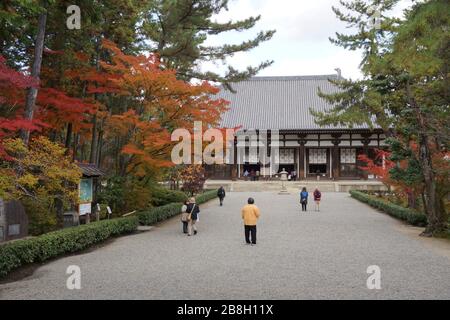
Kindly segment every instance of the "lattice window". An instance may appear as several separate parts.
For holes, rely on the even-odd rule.
[[[356,164],[356,149],[353,149],[347,148],[345,149],[341,149],[341,163],[344,164]]]
[[[279,152],[279,163],[284,164],[294,164],[295,162],[294,149],[280,149]]]
[[[326,164],[327,162],[327,149],[310,149],[309,152],[309,163],[312,164]]]

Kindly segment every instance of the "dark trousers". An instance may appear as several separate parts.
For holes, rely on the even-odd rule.
[[[302,211],[307,211],[307,202],[302,202]]]
[[[220,206],[222,206],[223,205],[224,197],[219,197],[220,202]]]
[[[255,226],[247,226],[246,224],[245,229],[245,239],[247,244],[253,243],[251,244],[256,244],[256,239],[257,227]],[[250,238],[251,235],[251,240]]]
[[[184,221],[182,222],[183,226],[183,233],[186,234],[188,233],[188,222],[184,222]]]

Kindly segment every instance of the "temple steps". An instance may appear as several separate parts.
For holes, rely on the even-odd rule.
[[[307,180],[303,181],[286,182],[286,186],[289,192],[296,192],[305,187],[310,191],[314,190],[316,186],[323,192],[347,192],[352,189],[361,190],[386,190],[386,187],[381,182],[377,181],[312,181]],[[217,189],[222,185],[227,191],[236,192],[276,192],[281,190],[281,181],[240,181],[218,180],[208,180],[205,184],[205,189]]]

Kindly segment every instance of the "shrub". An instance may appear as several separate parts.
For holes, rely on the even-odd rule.
[[[350,193],[352,197],[373,207],[381,210],[392,216],[405,221],[413,225],[422,227],[427,225],[427,218],[425,214],[406,208],[400,206],[389,202],[368,194],[359,191],[352,190]]]
[[[189,165],[179,171],[179,179],[183,182],[182,190],[189,193],[191,196],[202,191],[206,180],[204,167],[200,165]]]
[[[158,222],[166,220],[175,216],[179,215],[181,212],[182,203],[174,203],[163,206],[152,208],[138,213],[139,223],[146,226],[154,224]],[[207,202],[217,197],[217,190],[212,190],[203,193],[196,197],[196,201],[199,205]]]
[[[111,237],[133,232],[137,229],[138,223],[137,217],[129,217],[120,219],[106,220],[85,225],[61,230],[45,234],[41,236],[33,238],[14,241],[0,246],[0,277],[4,277],[11,271],[24,265],[36,262],[41,262],[67,253],[71,253],[79,251],[101,242]]]
[[[171,190],[161,187],[155,187],[151,189],[151,204],[156,207],[163,206],[173,203],[182,203],[187,199],[187,195],[184,192],[175,190]]]
[[[146,225],[146,226],[154,224],[161,221],[166,220],[177,215],[181,213],[181,208],[183,204],[181,203],[173,203],[164,206],[152,208],[138,213],[138,217],[140,225]]]
[[[198,204],[202,204],[207,202],[213,199],[217,198],[217,190],[210,190],[206,191],[196,197],[196,201]]]

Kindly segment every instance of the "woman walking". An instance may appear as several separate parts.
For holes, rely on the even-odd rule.
[[[188,205],[187,206],[187,212],[189,213],[188,224],[188,236],[197,235],[198,232],[197,227],[197,223],[200,211],[199,207],[196,203],[196,202],[195,198],[191,198]]]
[[[188,211],[187,211],[189,203],[189,200],[186,200],[183,205],[181,210],[182,212],[181,220],[184,234],[188,234],[188,228],[189,220],[188,222],[189,215]]]
[[[301,192],[300,195],[300,200],[302,207],[302,211],[307,211],[307,207],[308,197],[309,195],[307,191],[306,187],[304,187]]]
[[[315,206],[315,211],[320,211],[321,192],[320,191],[317,186],[316,188],[313,195],[314,196]]]

